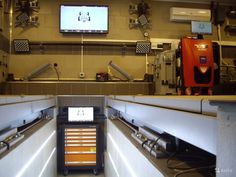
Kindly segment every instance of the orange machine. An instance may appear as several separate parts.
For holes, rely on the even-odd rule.
[[[213,49],[211,40],[200,39],[190,38],[184,37],[186,38],[182,38],[181,43],[181,90],[182,94],[190,95],[193,94],[211,94],[211,88],[213,87],[214,81],[214,64]]]

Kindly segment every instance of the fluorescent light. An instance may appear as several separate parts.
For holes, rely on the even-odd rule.
[[[46,140],[39,148],[36,152],[23,167],[20,171],[16,176],[17,177],[21,177],[29,166],[30,166],[35,159],[43,149],[55,133],[56,131],[54,130]]]
[[[56,149],[56,148],[55,146],[51,153],[49,157],[43,167],[38,177],[41,177],[43,173],[48,165],[48,164],[52,157]]]
[[[198,11],[199,14],[206,14],[208,12],[204,11],[200,10],[202,11]]]
[[[108,151],[108,156],[111,162],[117,176],[119,177],[120,176],[117,169],[115,164],[109,152]]]
[[[130,173],[131,176],[133,177],[137,177],[135,173],[128,162],[124,155],[120,150],[118,146],[113,138],[109,132],[108,134],[108,138],[110,139],[116,150],[120,156],[125,165]]]

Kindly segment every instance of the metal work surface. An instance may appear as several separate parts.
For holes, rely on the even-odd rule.
[[[56,105],[56,101],[55,97],[51,96],[1,96],[0,98],[1,102],[0,107],[0,130],[10,127],[10,128],[14,128],[23,125],[32,121],[40,115],[40,111],[47,109]]]
[[[231,96],[197,96],[193,97],[185,96],[167,96],[163,97],[155,96],[131,96],[127,97],[123,96],[110,96],[107,101],[108,106],[120,112],[123,117],[134,124],[138,122],[139,126],[146,126],[157,131],[163,131],[215,155],[216,157],[216,177],[235,177],[235,154],[236,142],[234,137],[236,133],[235,131],[236,123],[235,125],[236,105],[236,95]]]
[[[125,175],[135,177],[160,177],[164,176],[167,177],[171,177],[175,176],[178,172],[174,170],[167,167],[167,161],[169,157],[155,158],[139,144],[133,139],[131,135],[133,131],[131,129],[118,119],[108,119],[108,142],[107,147],[108,145],[107,152],[108,156],[105,162],[105,169],[105,175],[108,175],[108,177],[116,177]],[[191,177],[202,177],[210,174],[201,173],[197,171],[193,171],[195,172],[185,175],[180,176],[186,177],[191,175]],[[114,148],[119,148],[118,153]],[[112,148],[110,147],[115,146]],[[111,167],[108,169],[106,168]]]
[[[219,100],[213,99],[211,101],[210,99],[210,104],[218,106],[217,118],[218,122],[217,125],[218,131],[216,135],[217,137],[217,165],[216,169],[217,177],[235,177],[236,172],[235,168],[236,160],[235,158],[236,154],[235,147],[236,149],[236,141],[235,137],[236,133],[236,101]]]
[[[57,176],[56,165],[56,117],[56,97],[47,95],[43,96],[18,96],[20,95],[10,96],[6,95],[0,97],[0,129],[3,140],[1,143],[6,144],[7,148],[0,154],[0,163],[1,167],[0,172],[0,176],[7,176],[11,177],[15,176],[19,177],[24,176]],[[4,137],[6,134],[7,138]]]
[[[94,177],[94,173],[93,175],[92,171],[83,171],[79,170],[81,171],[76,172],[78,171],[68,174],[67,177],[79,177],[77,176],[82,177]],[[97,175],[95,176],[98,177],[105,177],[103,172],[102,172]],[[58,174],[58,176],[56,177],[65,177],[64,174]]]
[[[0,169],[0,176],[16,177],[20,177],[41,176],[50,176],[55,177],[57,176],[56,167],[56,119],[54,118],[50,120],[45,119],[24,133],[25,138],[15,145],[11,147],[11,149],[1,154],[0,161],[1,168]]]
[[[31,96],[27,95],[28,96],[24,95],[1,95],[0,98],[0,105],[15,103],[24,102],[30,101],[41,100],[53,98],[53,96],[45,95],[36,95],[32,96],[31,94]]]
[[[132,121],[135,123],[137,122],[150,128],[157,131],[164,131],[211,153],[216,155],[216,146],[217,140],[216,136],[217,132],[217,119],[216,115],[217,107],[209,104],[209,100],[217,100],[234,101],[236,100],[236,96],[169,96],[112,96],[108,98],[108,105],[113,108],[120,111],[125,114],[132,117]]]
[[[182,111],[198,113],[209,115],[216,115],[217,107],[209,104],[210,99],[211,100],[219,100],[232,101],[236,101],[236,96],[234,95],[230,95],[232,96],[110,96],[111,99],[118,100],[126,101],[144,104],[150,105],[167,108],[171,109],[182,110]]]
[[[124,113],[133,117],[134,124],[137,121],[145,126],[157,131],[164,131],[183,140],[203,149],[214,154],[217,152],[215,147],[216,141],[215,133],[216,135],[216,124],[215,117],[211,116],[208,116],[197,113],[186,112],[182,111],[153,106],[145,105],[141,104],[122,101],[108,99],[108,105]]]

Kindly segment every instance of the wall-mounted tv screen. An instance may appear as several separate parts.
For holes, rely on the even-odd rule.
[[[68,121],[71,122],[89,122],[94,120],[94,108],[92,107],[68,107]]]
[[[211,22],[195,21],[191,21],[191,32],[194,34],[212,34],[212,26]]]
[[[108,33],[109,27],[109,9],[107,5],[100,6],[78,5],[60,5],[60,32],[65,33]]]

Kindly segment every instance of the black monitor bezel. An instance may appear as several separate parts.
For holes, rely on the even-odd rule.
[[[68,106],[67,115],[67,121],[70,122],[76,122],[80,123],[81,122],[81,123],[86,122],[94,122],[95,118],[95,108],[92,106]],[[93,108],[93,120],[85,121],[87,120],[83,121],[71,121],[69,119],[69,108]]]
[[[94,5],[78,4],[80,5],[76,4],[78,5],[74,4],[60,4],[59,7],[59,32],[63,34],[108,34],[109,32],[109,6],[107,5]],[[107,7],[108,12],[107,15],[107,30],[101,31],[97,30],[99,31],[94,31],[90,32],[86,31],[67,31],[61,30],[61,7],[63,6],[81,6],[96,7]]]
[[[194,34],[207,35],[212,35],[213,33],[213,27],[211,22],[209,21],[198,21],[195,20],[191,21],[191,28],[190,26],[191,30],[191,33]],[[208,32],[199,32],[199,33],[197,32],[193,32],[193,23],[195,22],[206,23],[210,23],[211,25],[211,32],[210,33]]]

